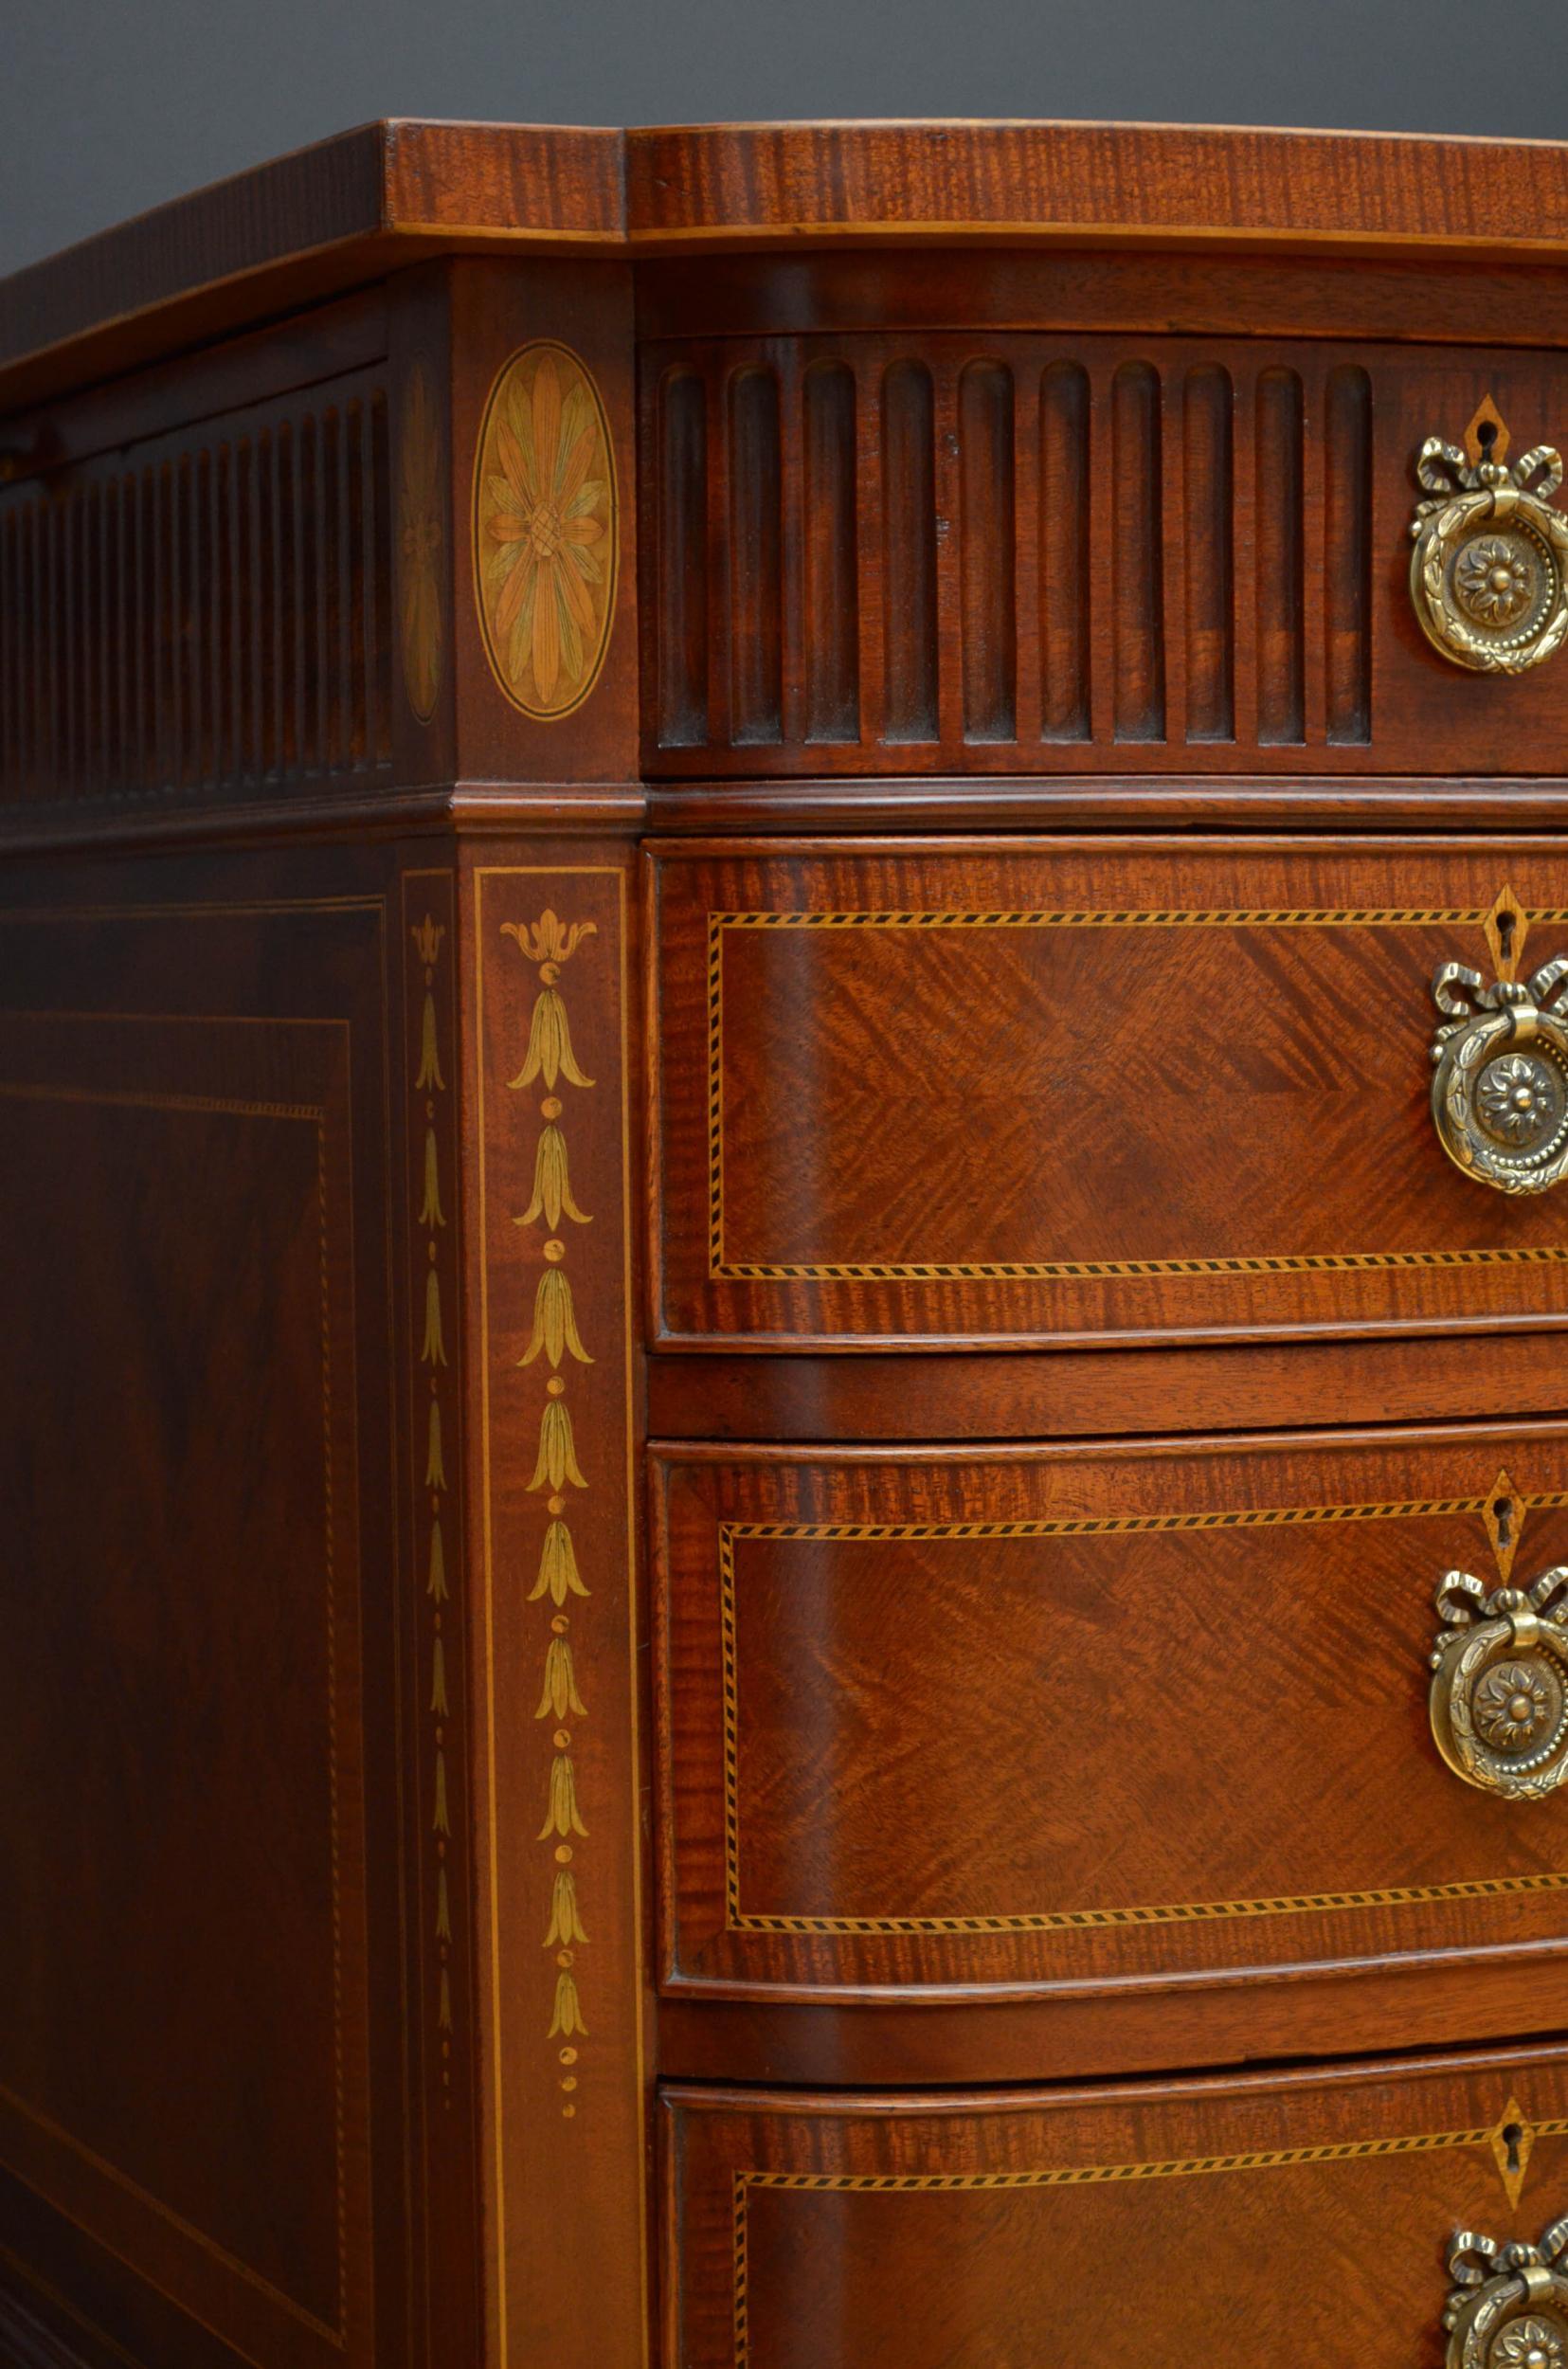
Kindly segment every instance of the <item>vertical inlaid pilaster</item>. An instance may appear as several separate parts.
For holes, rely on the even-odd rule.
[[[494,2358],[504,2364],[537,2355],[566,2369],[640,2359],[643,2342],[641,1935],[635,1625],[625,874],[604,860],[476,866],[470,878],[474,1145],[469,1181],[477,1203],[479,1444],[476,1543],[484,1579],[471,1646],[484,1709],[475,1756],[484,1834],[482,2017],[489,2083],[486,2181],[492,2197]]]

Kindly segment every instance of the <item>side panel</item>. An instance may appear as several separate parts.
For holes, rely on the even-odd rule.
[[[148,2361],[393,2364],[407,2359],[403,1960],[398,1880],[403,1824],[390,1400],[393,1225],[387,1148],[388,919],[375,866],[321,859],[101,872],[5,917],[0,1071],[9,1148],[0,1179],[9,1261],[1,1491],[12,1528],[0,1702],[5,1922],[0,1933],[0,2167],[7,2242],[20,2264]]]

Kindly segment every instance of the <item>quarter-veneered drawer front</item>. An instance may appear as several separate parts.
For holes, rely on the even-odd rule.
[[[1483,2283],[1463,2292],[1482,2326],[1474,2348],[1449,2355],[1465,2369],[1556,2369],[1568,2355],[1568,2284],[1541,2234],[1568,2207],[1568,2060],[1552,2050],[1115,2090],[874,2098],[700,2091],[664,2095],[664,2137],[675,2208],[663,2218],[672,2359],[689,2369],[1344,2369],[1349,2360],[1407,2369],[1442,2362],[1454,2236],[1537,2246],[1540,2259],[1506,2270],[1476,2251],[1460,2263]]]
[[[1551,1614],[1487,1606],[1504,1583],[1526,1592],[1568,1554],[1568,1425],[1003,1453],[671,1452],[657,1467],[656,1606],[666,1981],[714,1996],[1049,1993],[1115,1982],[1179,1983],[1555,1944],[1568,1929],[1568,1731],[1564,1633]],[[1439,1635],[1449,1643],[1437,1694],[1471,1729],[1440,1752],[1431,1717]],[[1450,1592],[1451,1623],[1435,1608],[1438,1582],[1462,1568],[1478,1588]]]
[[[658,1318],[664,1337],[992,1343],[1492,1324],[1568,1312],[1568,1184],[1547,1191],[1493,1190],[1445,1154],[1432,1111],[1434,972],[1454,961],[1493,981],[1498,900],[1509,889],[1524,915],[1501,944],[1522,983],[1568,948],[1568,842],[1121,841],[712,846],[655,856],[659,1096]],[[1486,1111],[1503,1158],[1568,1139],[1568,1070],[1537,1041],[1516,1081],[1491,1057],[1473,1085],[1534,1092],[1532,1109]]]

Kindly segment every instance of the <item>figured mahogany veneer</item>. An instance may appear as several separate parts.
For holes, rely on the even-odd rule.
[[[1559,1318],[1567,1307],[1561,1217],[1550,1196],[1509,1200],[1465,1180],[1437,1150],[1427,1106],[1432,973],[1443,959],[1487,960],[1483,923],[1505,880],[1534,912],[1541,957],[1568,941],[1562,851],[1517,843],[1013,841],[659,849],[651,867],[658,949],[659,1226],[657,1320],[667,1336],[771,1343],[1058,1341],[1470,1325]]]
[[[400,119],[362,126],[161,208],[11,277],[0,292],[0,397],[9,408],[187,342],[387,276],[430,256],[459,251],[572,253],[587,265],[606,255],[799,246],[802,230],[861,245],[951,243],[1256,247],[1287,264],[1292,254],[1478,258],[1482,287],[1512,257],[1552,256],[1568,222],[1568,169],[1554,144],[1110,123],[740,125],[619,131]]]
[[[1461,1343],[1426,1335],[1178,1348],[1076,1350],[1070,1359],[1042,1360],[1029,1353],[927,1354],[914,1361],[895,1350],[820,1359],[785,1351],[735,1358],[721,1348],[650,1362],[647,1421],[654,1440],[806,1442],[841,1438],[891,1441],[1061,1440],[1114,1434],[1146,1436],[1174,1428],[1239,1430],[1312,1422],[1328,1403],[1344,1422],[1490,1419],[1499,1408],[1568,1411],[1568,1369],[1558,1332],[1544,1329],[1469,1336]]]
[[[1292,2360],[1305,2369],[1342,2369],[1348,2350],[1379,2360],[1438,2361],[1446,2251],[1455,2230],[1518,2226],[1538,2236],[1568,2179],[1568,2060],[1552,2047],[1540,2053],[1081,2092],[1019,2091],[943,2098],[787,2095],[707,2089],[667,2095],[661,2119],[666,2186],[665,2329],[669,2357],[703,2369],[845,2369],[871,2361],[918,2369],[1041,2359],[1136,2369],[1154,2352],[1171,2369],[1209,2369],[1217,2360]],[[1523,2178],[1510,2191],[1509,2146],[1524,2154]]]
[[[1523,1585],[1568,1554],[1568,1432],[1542,1428],[1064,1451],[673,1456],[656,1469],[656,1688],[662,1789],[671,1808],[659,1873],[668,1982],[712,1996],[1037,1992],[1467,1952],[1558,1944],[1563,1923],[1568,1799],[1506,1803],[1460,1783],[1433,1746],[1427,1706],[1437,1579],[1455,1566]],[[1501,1503],[1502,1564],[1487,1525]]]
[[[0,2355],[29,2369],[1077,2369],[1436,2361],[1453,2230],[1531,2241],[1568,2206],[1568,2062],[1561,2045],[1568,1794],[1503,1801],[1444,1765],[1427,1714],[1439,1574],[1529,1586],[1568,1547],[1568,1246],[1563,1196],[1488,1193],[1446,1160],[1428,1110],[1436,967],[1530,974],[1568,948],[1568,659],[1509,680],[1459,671],[1422,638],[1407,589],[1419,446],[1500,412],[1514,454],[1563,441],[1568,147],[1100,125],[796,125],[604,131],[373,124],[128,225],[0,286],[0,1210],[9,1264],[0,1434]]]

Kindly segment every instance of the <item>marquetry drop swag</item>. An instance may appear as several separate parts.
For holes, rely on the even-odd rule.
[[[0,285],[0,1228],[9,1248],[0,1479],[12,1546],[0,1585],[0,2357],[43,2369],[1343,2369],[1344,2360],[1568,2369],[1568,525],[1560,504],[1568,147],[1105,126],[838,124],[625,132],[378,124],[165,210]]]
[[[509,1083],[514,1092],[543,1084],[532,1196],[514,1225],[547,1228],[529,1338],[518,1364],[525,1370],[543,1359],[548,1365],[531,1493],[548,1492],[538,1570],[528,1602],[552,1604],[536,1720],[552,1721],[548,1804],[538,1841],[551,1845],[554,1867],[545,1947],[554,1949],[558,1975],[549,2037],[568,2041],[586,2030],[574,1967],[576,1948],[588,1940],[579,1902],[573,1843],[589,1833],[580,1806],[568,1717],[585,1719],[567,1602],[591,1594],[579,1571],[564,1491],[588,1488],[579,1462],[563,1364],[592,1365],[579,1329],[570,1279],[567,1272],[568,1244],[556,1231],[564,1215],[578,1226],[590,1221],[571,1201],[558,1083],[589,1092],[595,1083],[580,1070],[572,1051],[567,1005],[555,983],[582,939],[596,932],[593,921],[563,925],[548,908],[535,924],[502,923],[501,931],[537,969],[538,983],[523,1065]],[[559,2056],[569,2068],[577,2059],[569,2046]],[[569,2073],[562,2086],[568,2099],[577,2083]]]

